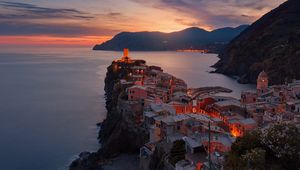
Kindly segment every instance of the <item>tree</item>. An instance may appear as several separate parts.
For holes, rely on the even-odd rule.
[[[277,160],[281,163],[281,166],[285,169],[297,169],[300,165],[299,161],[300,157],[300,134],[298,129],[295,125],[289,124],[275,124],[269,128],[264,131],[263,130],[263,135],[262,142],[264,146],[268,152],[268,157],[272,159]]]
[[[257,170],[261,170],[265,169],[264,164],[265,166],[265,159],[266,151],[264,149],[260,148],[254,148],[256,149],[252,149],[242,156],[243,163],[247,169]]]
[[[163,170],[164,168],[164,162],[166,155],[165,151],[164,151],[163,147],[159,146],[156,146],[153,155],[152,155],[150,160],[149,167],[152,170]]]
[[[231,151],[227,154],[225,164],[226,169],[285,169],[289,170],[298,169],[300,166],[300,133],[298,129],[295,125],[291,124],[275,124],[261,131],[257,130],[250,132],[245,134],[244,137],[238,138],[231,148]]]
[[[262,134],[260,130],[253,130],[253,131],[246,133],[243,137],[239,137],[237,138],[235,144],[234,142],[231,148],[232,152],[234,152],[239,155],[241,155],[247,153],[245,152],[258,147],[261,147],[261,138]]]
[[[182,140],[176,140],[173,144],[173,145],[170,152],[169,159],[169,161],[174,167],[176,163],[181,160],[185,159],[185,155],[186,151],[185,146],[185,142]]]
[[[261,140],[261,131],[257,130],[253,130],[253,131],[247,133],[242,137],[238,137],[231,147],[231,151],[226,155],[226,160],[225,165],[226,169],[232,169],[236,170],[247,169],[247,165],[249,162],[245,160],[246,158],[254,155],[254,149],[258,148],[262,146],[261,143],[260,138]],[[242,159],[242,154],[244,157],[244,159]]]

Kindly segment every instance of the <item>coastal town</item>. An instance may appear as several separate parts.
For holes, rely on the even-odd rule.
[[[157,66],[148,66],[144,60],[134,60],[129,57],[129,49],[124,49],[123,57],[112,62],[112,68],[115,73],[123,69],[123,78],[118,80],[117,85],[127,90],[119,95],[117,110],[124,117],[132,122],[137,126],[147,130],[148,140],[140,149],[139,158],[140,164],[138,169],[145,170],[149,170],[150,159],[158,147],[169,153],[175,141],[181,140],[184,141],[185,149],[184,158],[174,164],[170,163],[168,159],[162,160],[164,165],[165,169],[187,170],[214,169],[223,169],[224,154],[230,150],[237,137],[241,137],[247,132],[258,128],[262,129],[277,122],[284,122],[296,124],[300,128],[300,80],[295,80],[291,83],[269,86],[268,75],[265,71],[261,71],[257,78],[257,89],[249,91],[242,91],[240,100],[223,94],[232,92],[231,90],[221,87],[211,87],[189,88],[185,81],[163,71],[163,69]]]
[[[300,170],[300,0],[0,0],[0,90],[0,170],[254,170]]]

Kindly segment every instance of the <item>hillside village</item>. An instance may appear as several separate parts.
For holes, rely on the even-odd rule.
[[[293,123],[300,127],[300,81],[295,80],[291,83],[269,86],[267,73],[262,70],[257,79],[257,89],[255,90],[242,92],[241,99],[220,95],[220,92],[227,93],[232,90],[221,87],[188,88],[188,85],[183,80],[164,72],[162,68],[155,66],[148,66],[144,60],[134,60],[130,58],[128,49],[124,49],[124,53],[123,57],[112,62],[113,71],[125,70],[125,76],[119,80],[118,85],[127,90],[120,94],[117,109],[125,117],[139,126],[147,129],[149,136],[149,141],[140,148],[140,169],[145,170],[149,169],[150,160],[158,146],[168,153],[172,147],[173,143],[178,140],[184,140],[186,150],[185,159],[180,161],[173,165],[166,158],[163,162],[166,169],[190,170],[199,169],[209,169],[210,166],[216,169],[222,169],[224,158],[224,153],[230,151],[232,143],[239,137],[243,136],[246,132],[258,128],[264,128],[277,122],[282,122]]]

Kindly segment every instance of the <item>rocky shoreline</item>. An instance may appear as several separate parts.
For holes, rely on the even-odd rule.
[[[105,120],[101,123],[101,129],[99,133],[98,139],[102,146],[97,152],[90,153],[88,152],[82,152],[79,156],[79,158],[73,161],[69,167],[70,170],[101,170],[102,166],[106,164],[121,153],[138,153],[140,148],[148,139],[148,133],[144,127],[139,124],[136,124],[132,118],[123,115],[131,115],[131,113],[124,113],[126,112],[121,113],[119,106],[121,105],[122,99],[121,100],[122,95],[125,91],[128,85],[122,85],[118,82],[127,76],[129,70],[125,67],[116,71],[113,64],[107,68],[107,72],[105,80],[105,88],[106,102],[107,116]],[[142,60],[138,60],[128,65],[133,66],[138,66],[146,62]],[[130,110],[126,111],[130,112]]]

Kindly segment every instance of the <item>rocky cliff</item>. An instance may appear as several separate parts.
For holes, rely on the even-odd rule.
[[[225,51],[220,56],[220,61],[214,66],[217,68],[216,72],[231,75],[240,76],[240,83],[255,83],[258,74],[263,70],[267,72],[269,76],[271,84],[279,84],[292,79],[300,79],[300,0],[289,0],[277,8],[269,12],[245,30],[236,38],[231,41]]]
[[[72,162],[69,169],[72,170],[93,170],[102,169],[101,166],[106,163],[109,159],[114,157],[121,153],[138,153],[140,147],[143,146],[146,141],[148,141],[148,135],[146,130],[140,125],[136,123],[132,117],[133,112],[130,108],[123,111],[124,103],[127,100],[123,100],[124,95],[126,87],[120,84],[119,80],[127,76],[128,72],[125,66],[123,69],[114,70],[113,65],[111,65],[107,68],[107,72],[105,80],[106,104],[107,114],[107,118],[101,124],[101,129],[99,133],[99,140],[102,146],[97,152],[93,153],[84,152],[80,154],[78,159]],[[137,61],[133,65],[137,64],[144,61]]]
[[[133,152],[137,152],[142,145],[147,141],[147,132],[142,126],[138,125],[132,117],[133,112],[130,108],[122,110],[126,107],[126,100],[123,100],[122,98],[125,92],[126,86],[123,86],[118,83],[120,79],[124,78],[127,74],[128,70],[124,68],[114,72],[112,66],[108,67],[107,75],[105,81],[106,103],[106,107],[108,112],[107,117],[102,124],[101,129],[99,136],[103,149],[107,150],[107,153],[111,154],[115,154],[120,152],[124,153]]]

